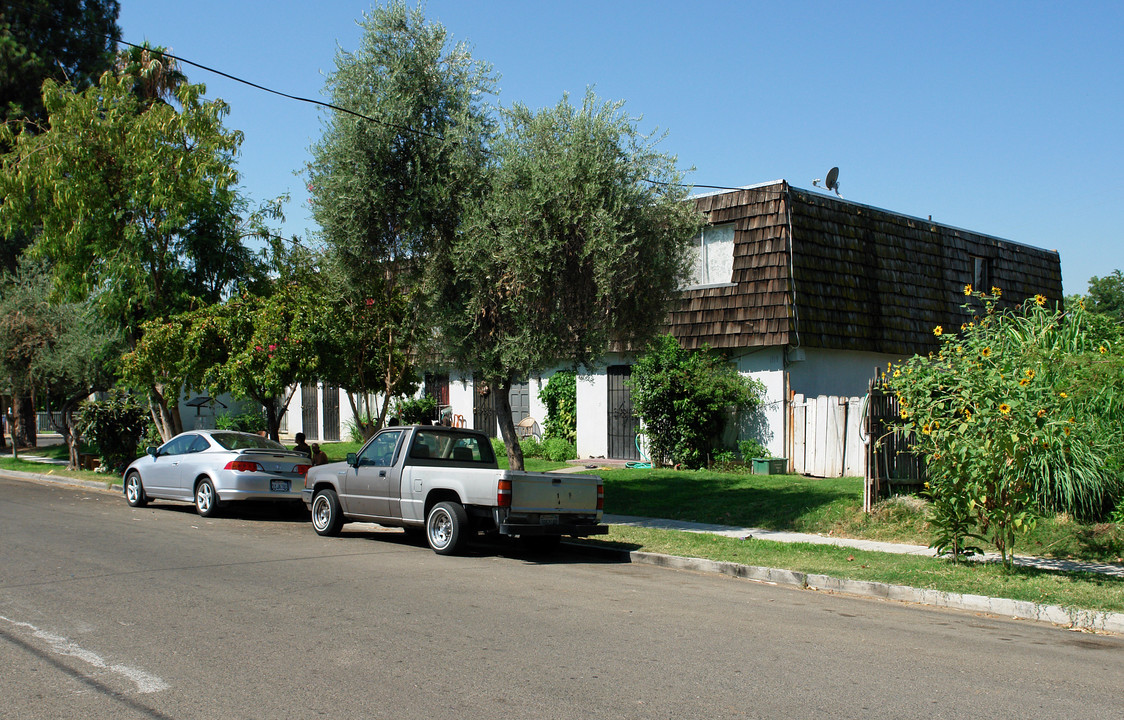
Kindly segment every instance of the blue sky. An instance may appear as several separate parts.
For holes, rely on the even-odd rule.
[[[1060,252],[1066,293],[1085,292],[1089,278],[1124,268],[1124,2],[774,2],[699,0],[694,2],[435,0],[425,5],[427,17],[439,21],[500,74],[500,104],[555,105],[566,91],[578,102],[588,85],[603,99],[624,100],[642,129],[668,131],[661,148],[677,157],[690,183],[736,187],[783,178],[803,189],[838,165],[841,194],[851,200]],[[319,99],[338,46],[355,49],[359,35],[355,22],[371,3],[340,0],[122,0],[120,23],[125,41],[162,44],[180,56],[291,94]],[[299,171],[309,159],[308,149],[322,131],[323,111],[187,67],[187,76],[232,106],[226,125],[246,134],[238,164],[246,191],[256,201],[291,192],[284,232],[307,237],[315,233]]]

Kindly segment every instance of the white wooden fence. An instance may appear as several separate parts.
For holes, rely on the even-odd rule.
[[[789,453],[794,473],[820,477],[864,476],[866,467],[866,454],[860,431],[862,427],[862,397],[819,396],[811,399],[795,393],[790,404],[790,442]]]

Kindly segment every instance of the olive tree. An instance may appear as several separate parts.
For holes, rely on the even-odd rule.
[[[325,268],[331,276],[330,291],[340,314],[336,336],[343,339],[324,366],[325,378],[347,389],[357,418],[364,414],[357,405],[378,391],[385,400],[377,413],[367,407],[366,417],[385,416],[386,402],[415,376],[414,365],[431,336],[421,316],[417,272],[439,245],[449,245],[464,212],[481,194],[485,148],[492,126],[484,99],[495,90],[491,67],[474,59],[465,43],[453,44],[447,30],[438,23],[427,22],[421,10],[395,2],[369,11],[359,23],[363,31],[358,49],[339,51],[325,87],[334,104],[350,112],[335,111],[328,120],[308,166],[311,207],[329,256]]]
[[[513,381],[558,365],[594,365],[609,348],[642,348],[666,319],[668,306],[685,271],[689,241],[699,228],[700,217],[686,199],[674,158],[656,150],[657,138],[640,133],[620,102],[601,102],[590,90],[577,108],[565,97],[555,106],[535,112],[519,103],[504,112],[504,128],[493,144],[488,170],[489,187],[481,201],[469,209],[457,234],[427,257],[427,297],[432,300],[442,353],[458,366],[473,370],[497,395],[500,430],[513,468],[522,469],[523,458],[512,420],[508,392]]]

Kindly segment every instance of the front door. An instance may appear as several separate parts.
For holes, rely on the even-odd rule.
[[[608,391],[608,457],[613,459],[640,460],[636,442],[639,423],[633,408],[631,393],[627,383],[631,376],[631,366],[625,365],[607,367]]]
[[[356,467],[349,468],[341,502],[344,510],[350,515],[369,517],[391,517],[391,500],[399,501],[399,474],[396,464],[403,430],[390,429],[376,434],[359,453]]]
[[[496,404],[494,394],[490,386],[480,379],[474,379],[475,388],[473,414],[473,428],[484,432],[490,437],[497,437]]]

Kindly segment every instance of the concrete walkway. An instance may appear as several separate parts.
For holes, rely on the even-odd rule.
[[[41,456],[33,454],[21,453],[18,456],[20,460],[43,464],[67,466],[68,465],[68,461]]]
[[[926,546],[770,530],[759,528],[740,527],[619,515],[604,515],[604,521],[609,524],[664,529],[713,534],[740,539],[752,538],[779,542],[830,545],[878,552],[936,557],[935,549]],[[1057,571],[1098,573],[1124,578],[1124,564],[1078,561],[1025,556],[1015,556],[1014,561],[1016,565]],[[972,558],[978,561],[1001,561],[1000,556],[994,552]]]

